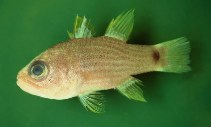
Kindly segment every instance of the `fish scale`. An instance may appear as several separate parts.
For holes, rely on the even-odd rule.
[[[153,60],[152,55],[152,51],[153,47],[151,46],[136,46],[128,44],[123,44],[120,42],[114,42],[112,38],[104,37],[98,37],[100,38],[95,38],[90,41],[87,42],[82,39],[76,41],[78,42],[72,42],[74,43],[81,43],[79,44],[78,44],[76,49],[81,49],[79,50],[75,50],[76,57],[77,57],[81,60],[79,60],[84,67],[83,69],[88,70],[90,69],[88,68],[93,68],[97,69],[104,68],[108,69],[108,71],[115,71],[116,67],[119,70],[123,69],[124,71],[127,67],[128,71],[124,72],[130,75],[149,71],[154,71],[153,69],[157,66],[151,61]],[[121,62],[116,62],[116,58],[118,58],[118,61],[123,61]],[[118,47],[112,45],[118,45],[118,43],[120,43]],[[138,51],[140,52],[134,52],[134,50]],[[129,49],[126,48],[130,46],[131,46]],[[127,49],[126,53],[124,49]],[[93,60],[94,57],[97,60]],[[91,45],[86,45],[88,43]],[[129,72],[134,72],[132,73],[127,73]],[[71,47],[75,48],[74,46]],[[101,62],[98,61],[103,61]]]

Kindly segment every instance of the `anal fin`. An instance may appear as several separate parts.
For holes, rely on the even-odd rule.
[[[138,79],[131,77],[122,84],[116,87],[119,92],[128,98],[131,99],[139,101],[141,101],[145,102],[146,100],[144,98],[142,89],[138,86],[143,84],[142,83],[139,79]]]

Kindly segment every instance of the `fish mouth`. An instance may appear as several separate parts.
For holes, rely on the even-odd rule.
[[[28,93],[33,94],[31,95],[41,96],[40,93],[40,91],[38,90],[37,86],[38,88],[38,86],[29,80],[27,80],[27,74],[26,74],[22,71],[20,71],[17,76],[17,81],[16,82],[19,87],[19,88]],[[35,87],[36,85],[37,87]]]
[[[16,84],[20,87],[21,87],[21,83],[23,82],[21,79],[22,75],[21,77],[21,72],[18,72],[16,80]]]
[[[24,79],[21,72],[19,72],[17,76],[17,80],[16,83],[23,91],[31,93],[29,91],[29,88],[30,90],[29,85]]]
[[[41,87],[37,85],[32,81],[29,79],[28,78],[27,74],[24,72],[20,71],[17,76],[17,80],[16,82],[20,89],[32,95],[38,96],[44,98],[50,99],[61,100],[60,98],[56,98],[56,97],[51,95],[47,95],[45,94],[45,90]]]
[[[59,94],[56,94],[58,93],[54,91],[56,90],[50,91],[44,87],[37,85],[35,80],[34,80],[24,71],[20,71],[17,75],[17,80],[16,82],[18,87],[22,90],[32,95],[38,96],[44,98],[58,100],[68,99],[71,98],[69,94],[68,95],[64,93],[59,92]]]

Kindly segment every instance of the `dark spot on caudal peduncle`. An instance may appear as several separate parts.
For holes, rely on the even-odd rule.
[[[160,54],[159,51],[155,50],[154,49],[152,56],[155,63],[157,63],[158,62],[160,58]]]

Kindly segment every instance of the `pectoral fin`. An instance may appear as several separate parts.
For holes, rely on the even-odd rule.
[[[83,105],[86,109],[91,111],[95,113],[100,113],[104,112],[104,106],[103,101],[104,103],[104,97],[102,93],[98,92],[93,92],[88,94],[82,95],[81,96],[80,94],[79,99]]]
[[[131,99],[139,101],[141,101],[145,102],[146,100],[144,98],[142,89],[137,85],[142,85],[142,82],[139,80],[135,78],[132,77],[126,81],[122,84],[118,86],[117,85],[117,90],[122,94],[128,98]]]
[[[126,42],[128,39],[131,32],[133,28],[134,20],[134,10],[131,10],[125,13],[120,14],[118,17],[112,20],[107,28],[106,33],[105,31],[105,36],[112,37]]]
[[[73,33],[72,33],[68,31],[68,36],[69,34],[70,39],[77,38],[89,38],[93,36],[93,28],[89,21],[88,21],[85,16],[83,17],[79,17],[78,15],[75,20],[74,26]]]

